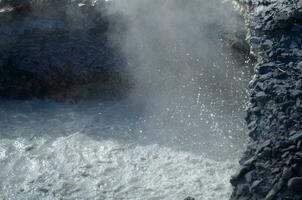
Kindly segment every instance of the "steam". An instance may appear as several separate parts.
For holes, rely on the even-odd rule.
[[[243,112],[246,99],[246,86],[250,75],[243,62],[236,60],[233,50],[229,48],[231,42],[240,31],[240,20],[229,1],[212,0],[128,0],[98,1],[72,0],[73,4],[61,8],[67,24],[63,24],[70,29],[89,29],[102,23],[98,21],[93,13],[96,9],[110,20],[108,36],[111,44],[121,53],[125,61],[120,67],[126,71],[134,86],[127,98],[127,102],[133,106],[143,110],[144,116],[139,119],[143,125],[138,132],[138,141],[145,143],[157,143],[196,152],[224,156],[241,149],[245,139],[245,126],[243,120]],[[52,9],[48,7],[39,11],[47,16],[57,17],[57,4]],[[34,11],[39,10],[39,5],[47,5],[48,0],[37,1]],[[88,2],[93,3],[88,6],[94,9],[84,9]]]
[[[235,168],[234,160],[220,162],[212,161],[236,157],[245,141],[245,127],[242,116],[246,97],[245,89],[249,78],[249,71],[241,61],[237,60],[229,44],[238,32],[240,23],[229,2],[222,2],[218,0],[113,0],[108,2],[93,0],[66,0],[67,4],[60,0],[18,0],[15,2],[29,2],[34,5],[28,7],[16,6],[16,8],[32,14],[32,20],[18,16],[22,26],[15,27],[22,40],[23,32],[29,29],[37,29],[55,31],[62,30],[73,38],[86,53],[83,60],[108,54],[104,49],[104,54],[92,54],[80,41],[99,36],[111,44],[118,53],[109,55],[118,60],[121,53],[120,69],[126,71],[133,86],[126,99],[114,101],[104,101],[100,99],[72,104],[67,104],[44,100],[19,102],[13,101],[0,101],[0,169],[0,199],[38,199],[42,197],[46,199],[66,199],[183,199],[189,196],[199,199],[227,199],[231,192],[229,178]],[[8,34],[1,41],[10,48],[11,39]],[[9,4],[15,0],[0,0],[0,13],[2,4]],[[10,15],[6,21],[10,26]],[[47,38],[47,32],[40,35]],[[95,43],[91,46],[103,47]],[[81,53],[73,53],[74,57]],[[209,159],[199,154],[207,155]]]
[[[242,112],[245,99],[245,89],[248,78],[247,70],[237,64],[232,57],[230,49],[225,48],[224,42],[235,34],[239,25],[238,18],[229,2],[222,2],[218,0],[133,0],[129,1],[115,0],[110,3],[108,14],[120,14],[126,22],[126,32],[111,32],[111,43],[116,43],[123,53],[127,61],[126,69],[133,78],[135,83],[135,88],[129,96],[129,100],[143,106],[146,113],[145,128],[141,131],[143,140],[172,145],[178,148],[200,151],[207,153],[212,152],[222,155],[220,151],[228,152],[235,148],[236,144],[242,145],[244,136],[244,124],[242,120]]]

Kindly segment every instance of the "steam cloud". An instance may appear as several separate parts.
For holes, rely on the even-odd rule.
[[[120,14],[126,22],[126,32],[120,32],[113,31],[110,39],[120,47],[127,61],[126,68],[135,81],[135,88],[129,97],[130,101],[143,104],[147,118],[142,136],[147,140],[152,139],[157,142],[166,144],[168,143],[181,148],[206,152],[218,152],[222,150],[228,152],[237,144],[242,145],[244,136],[244,124],[241,119],[246,92],[245,88],[247,84],[248,76],[247,70],[237,64],[231,56],[232,52],[224,45],[229,38],[233,37],[239,29],[238,17],[234,12],[230,2],[199,0],[133,0],[129,1],[115,0],[109,5],[108,14]]]
[[[121,68],[125,69],[134,81],[134,88],[128,96],[130,103],[143,109],[145,114],[143,118],[144,127],[139,131],[141,142],[154,142],[172,146],[179,148],[201,152],[224,156],[222,150],[226,155],[241,148],[245,137],[244,133],[245,127],[243,120],[243,112],[246,95],[246,86],[250,75],[245,67],[232,56],[233,52],[228,47],[228,43],[237,33],[240,28],[240,22],[230,2],[218,0],[114,0],[106,3],[106,13],[112,25],[108,35],[112,44],[121,51],[126,61]],[[66,13],[72,27],[77,27],[89,26],[92,21],[87,19],[88,15],[76,11],[74,7],[67,8]],[[105,12],[102,5],[100,12]],[[75,1],[80,3],[85,1]]]

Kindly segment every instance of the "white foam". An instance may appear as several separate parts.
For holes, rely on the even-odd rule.
[[[0,171],[0,199],[77,199],[125,199],[138,200],[165,199],[170,200],[183,199],[189,195],[201,200],[227,200],[230,194],[229,176],[234,173],[236,163],[230,161],[218,162],[193,154],[174,150],[156,145],[149,145],[145,146],[134,144],[122,144],[118,142],[109,140],[95,140],[78,132],[67,137],[60,137],[52,142],[48,142],[42,138],[31,141],[20,138],[16,139],[0,139],[1,154]],[[22,148],[31,145],[28,149]]]

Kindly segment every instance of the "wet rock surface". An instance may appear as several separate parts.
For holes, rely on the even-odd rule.
[[[255,75],[249,85],[250,97],[246,118],[248,125],[251,140],[245,153],[240,162],[242,168],[231,180],[234,189],[231,199],[250,200],[259,200],[263,199],[268,200],[274,199],[279,200],[295,200],[302,199],[302,131],[302,92],[301,88],[302,70],[302,28],[302,1],[291,1],[285,0],[271,1],[259,0],[251,1],[239,0],[238,4],[242,9],[245,16],[248,29],[248,39],[252,51],[258,59],[255,69]]]
[[[99,0],[97,4],[87,1],[0,1],[0,80],[0,98],[11,99],[50,98],[57,100],[74,99],[81,99],[120,95],[130,87],[130,83],[125,71],[120,67],[124,61],[121,55],[108,40],[108,33],[117,27],[115,23],[121,23],[121,19],[114,21],[119,17],[105,14],[105,3]],[[120,24],[117,26],[121,29],[124,27]]]

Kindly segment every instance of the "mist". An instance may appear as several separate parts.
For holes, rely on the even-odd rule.
[[[51,32],[55,28],[64,32],[64,39],[72,44],[77,44],[76,51],[71,51],[67,55],[57,52],[53,64],[58,65],[65,62],[71,63],[78,74],[85,77],[86,69],[84,63],[93,63],[97,66],[105,66],[106,70],[122,71],[123,79],[132,86],[118,85],[118,90],[126,94],[126,99],[121,103],[132,108],[127,113],[121,112],[124,117],[136,115],[140,127],[135,139],[141,143],[153,143],[212,156],[218,159],[234,153],[234,158],[241,151],[246,140],[245,125],[243,118],[244,108],[247,97],[246,89],[251,73],[244,49],[240,48],[234,48],[234,44],[240,43],[244,38],[243,21],[234,10],[231,1],[211,0],[151,0],[77,1],[73,3],[60,6],[60,2],[42,1],[33,1],[29,10],[25,4],[18,8],[32,13],[34,20],[30,23],[23,18],[23,25],[15,30],[7,30],[24,32],[23,27],[29,27],[33,30],[40,29]],[[49,52],[44,53],[27,51],[20,50],[22,54],[31,59],[35,54],[39,54],[39,62],[41,66],[48,62]],[[66,48],[57,43],[58,34],[52,34],[46,38],[42,35],[45,41],[49,43],[50,49]],[[77,88],[79,84],[75,83],[70,92],[72,96],[81,96],[81,88]],[[21,42],[20,48],[25,48],[35,49],[35,43],[28,47]],[[91,48],[86,39],[100,48]],[[12,40],[8,33],[4,42]],[[32,41],[32,35],[28,34],[26,40]],[[40,71],[40,66],[36,65],[35,70]],[[43,48],[44,44],[38,45],[38,49]],[[118,122],[120,114],[115,114]],[[103,94],[89,96],[99,97]],[[95,101],[102,101],[101,97]],[[101,38],[96,41],[92,38]],[[77,59],[81,57],[90,59]],[[104,48],[100,45],[109,47]]]
[[[210,155],[219,158],[240,151],[245,141],[245,126],[243,120],[243,112],[246,99],[246,88],[250,73],[247,64],[234,55],[239,52],[232,51],[229,43],[243,34],[240,19],[233,9],[231,2],[196,0],[167,0],[163,1],[137,0],[128,1],[116,0],[109,3],[108,10],[109,15],[122,15],[126,28],[122,31],[116,32],[114,26],[110,35],[110,40],[121,49],[127,62],[126,70],[134,81],[134,88],[128,96],[131,103],[143,108],[145,113],[144,128],[140,137],[144,141],[153,142]]]
[[[244,42],[245,34],[242,18],[235,12],[231,1],[209,0],[108,0],[26,0],[22,1],[0,0],[0,56],[1,84],[8,88],[0,91],[6,95],[0,102],[0,169],[0,199],[147,199],[184,199],[190,197],[207,200],[228,199],[231,194],[230,176],[235,173],[239,156],[247,140],[244,113],[247,96],[246,90],[252,71],[247,47]]]

